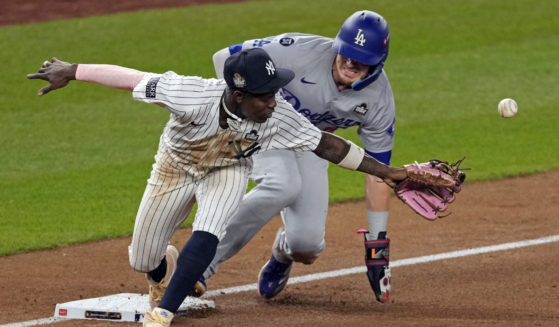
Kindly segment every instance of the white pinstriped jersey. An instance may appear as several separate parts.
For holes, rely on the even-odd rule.
[[[225,81],[221,80],[179,75],[173,72],[162,74],[146,74],[140,83],[133,89],[133,97],[137,100],[161,105],[170,111],[170,118],[163,131],[154,165],[137,213],[129,255],[131,267],[139,271],[151,271],[159,265],[169,241],[174,233],[186,219],[195,200],[199,206],[192,226],[194,231],[206,231],[222,239],[225,234],[225,227],[238,206],[245,193],[252,164],[252,155],[260,151],[275,149],[287,149],[297,151],[311,151],[317,148],[322,132],[305,119],[277,94],[277,105],[271,118],[262,124],[245,119],[224,129],[219,126],[219,111],[221,98],[226,86]]]
[[[250,156],[257,152],[274,149],[285,149],[297,151],[313,151],[317,147],[321,137],[321,131],[300,116],[287,102],[276,95],[277,105],[271,118],[262,124],[244,119],[236,129],[233,125],[226,129],[219,127],[219,110],[221,97],[226,87],[225,81],[216,79],[207,79],[191,76],[182,76],[170,71],[164,74],[147,74],[133,90],[133,97],[140,101],[159,104],[169,110],[171,114],[160,141],[160,151],[164,150],[172,159],[176,167],[186,172],[196,180],[202,178],[214,168],[228,166],[238,163],[251,164]]]
[[[316,126],[322,130],[332,132],[339,128],[345,129],[354,126],[358,126],[358,133],[366,151],[378,153],[392,150],[393,144],[395,117],[395,106],[391,87],[384,70],[375,82],[358,91],[351,89],[339,91],[333,80],[331,70],[336,54],[332,47],[333,39],[315,35],[296,33],[286,33],[261,39],[248,40],[242,43],[242,49],[261,47],[270,55],[277,67],[286,68],[295,72],[295,78],[280,91],[281,95],[300,113],[307,118]]]

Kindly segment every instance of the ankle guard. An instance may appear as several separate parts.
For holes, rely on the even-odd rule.
[[[359,233],[364,233],[365,257],[365,263],[367,267],[367,277],[378,301],[383,303],[388,301],[389,297],[390,287],[389,248],[390,240],[386,238],[386,232],[380,232],[377,239],[369,239],[373,236],[368,233],[368,231],[360,230]]]

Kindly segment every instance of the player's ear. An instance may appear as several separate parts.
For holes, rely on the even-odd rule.
[[[243,99],[245,95],[245,93],[241,91],[237,90],[235,90],[232,95],[233,95],[233,98],[236,104],[237,102],[238,104],[242,103]]]

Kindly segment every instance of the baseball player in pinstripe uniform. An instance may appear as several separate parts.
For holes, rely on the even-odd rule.
[[[364,9],[351,15],[344,23],[335,39],[315,35],[288,33],[261,39],[249,40],[222,50],[213,55],[217,74],[221,77],[223,63],[228,56],[242,49],[264,48],[278,66],[295,71],[295,78],[280,90],[280,94],[299,112],[321,130],[332,132],[339,128],[358,127],[357,132],[367,153],[378,160],[388,165],[390,161],[394,135],[395,111],[393,93],[383,67],[388,54],[389,30],[386,20],[378,14]],[[292,262],[312,263],[325,249],[324,235],[328,204],[328,162],[309,152],[296,153],[282,150],[276,150],[256,155],[254,163],[253,178],[258,184],[244,199],[237,213],[228,225],[226,236],[219,245],[216,257],[204,275],[208,278],[217,271],[218,265],[235,254],[270,220],[281,210],[284,226],[278,232],[272,251],[272,256],[259,275],[259,293],[268,299],[278,294],[287,283]],[[378,302],[387,302],[390,288],[389,241],[386,237],[390,189],[386,184],[377,182],[378,177],[367,175],[365,189],[369,231],[365,235],[368,240],[376,240],[382,250],[369,267],[368,276]]]
[[[238,52],[227,59],[224,66],[224,80],[177,75],[173,72],[154,74],[112,65],[71,64],[55,59],[45,61],[37,73],[26,75],[30,79],[42,79],[51,83],[39,91],[39,96],[65,86],[72,80],[90,82],[117,89],[131,91],[136,100],[157,104],[169,110],[170,118],[164,129],[151,174],[137,214],[130,250],[130,264],[136,270],[147,273],[150,284],[164,294],[161,298],[154,298],[160,294],[150,293],[151,300],[156,307],[144,316],[144,327],[169,326],[175,312],[213,259],[219,240],[225,236],[225,225],[236,210],[244,194],[252,164],[251,156],[261,151],[287,149],[294,151],[312,151],[318,156],[348,169],[357,170],[377,176],[392,187],[408,177],[406,169],[387,166],[366,155],[362,149],[352,143],[327,132],[322,132],[299,114],[287,102],[277,95],[278,90],[295,77],[291,70],[277,68],[267,53],[261,49],[249,49]],[[198,204],[192,235],[180,252],[168,245],[170,238],[188,216],[195,200]]]

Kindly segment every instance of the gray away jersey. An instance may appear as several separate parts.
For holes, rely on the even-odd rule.
[[[274,149],[285,149],[297,151],[313,151],[317,147],[321,137],[321,131],[301,117],[289,104],[278,95],[276,97],[277,105],[271,118],[262,124],[244,119],[236,128],[232,126],[226,129],[219,127],[219,110],[221,97],[226,87],[225,80],[205,79],[199,77],[178,75],[172,71],[164,74],[147,74],[133,90],[134,99],[145,102],[159,104],[170,111],[170,118],[165,127],[160,142],[160,151],[166,151],[171,157],[178,168],[185,171],[196,180],[200,179],[213,169],[240,163],[251,164],[250,156],[257,152]]]
[[[242,45],[243,49],[261,47],[268,52],[277,67],[287,68],[295,71],[295,78],[281,90],[280,94],[299,112],[320,129],[331,132],[339,128],[343,129],[354,126],[358,126],[358,133],[367,151],[378,153],[392,150],[393,144],[395,117],[395,107],[392,89],[384,71],[376,81],[359,91],[349,89],[338,91],[332,77],[332,67],[336,54],[332,47],[333,39],[314,35],[295,33],[286,33],[266,38],[245,41]],[[231,47],[232,51],[239,50]]]

